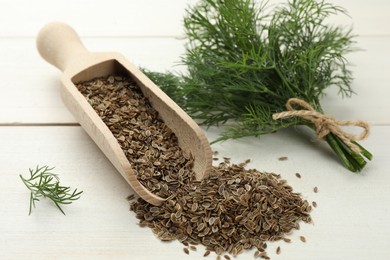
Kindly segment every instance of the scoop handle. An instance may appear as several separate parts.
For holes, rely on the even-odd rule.
[[[58,22],[52,22],[43,27],[40,31],[37,37],[37,48],[40,54],[45,60],[59,69],[64,72],[72,61],[80,59],[80,57],[89,53],[82,43],[78,35],[73,28],[68,25],[64,23]]]

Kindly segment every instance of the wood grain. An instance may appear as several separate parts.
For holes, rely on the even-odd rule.
[[[86,47],[92,51],[120,52],[135,65],[160,71],[171,70],[185,71],[177,63],[184,50],[182,19],[187,4],[193,4],[197,0],[137,0],[97,1],[0,0],[0,224],[0,259],[171,259],[176,258],[201,259],[204,252],[201,248],[187,256],[178,242],[164,243],[155,238],[150,230],[140,228],[126,200],[127,196],[134,192],[67,110],[60,99],[60,73],[42,60],[36,50],[35,38],[42,25],[54,20],[68,22],[78,30]],[[389,260],[388,240],[390,229],[390,177],[388,173],[390,153],[390,101],[390,47],[390,0],[331,0],[347,9],[351,17],[333,17],[332,21],[348,25],[353,24],[359,47],[365,50],[350,55],[355,79],[352,86],[358,95],[342,100],[338,97],[336,89],[330,89],[322,99],[324,110],[338,119],[363,119],[373,124],[371,136],[362,144],[374,153],[374,159],[361,174],[352,174],[343,168],[326,145],[316,140],[311,132],[299,127],[258,138],[247,138],[216,144],[212,148],[237,163],[249,158],[253,162],[248,166],[262,170],[280,173],[305,198],[318,204],[313,213],[314,225],[302,225],[300,230],[292,233],[292,244],[268,243],[271,258],[284,259],[374,259]],[[84,190],[80,200],[64,208],[67,215],[63,216],[56,207],[44,200],[38,203],[31,216],[27,216],[29,195],[17,174],[27,174],[29,168],[37,164],[55,166],[64,184]],[[214,140],[223,128],[204,129],[209,140]],[[250,252],[237,259],[251,259],[254,252]],[[283,252],[277,256],[274,252],[279,244]],[[308,243],[298,243],[301,235],[306,237]],[[278,161],[281,156],[289,157],[287,161]],[[316,185],[319,189],[318,194],[312,191]],[[295,175],[296,171],[302,175],[299,180]],[[276,0],[271,4],[283,2]]]
[[[148,259],[155,258],[168,260],[174,257],[186,257],[186,259],[200,259],[205,251],[201,248],[187,256],[182,252],[182,247],[178,242],[164,243],[155,238],[149,229],[139,227],[126,199],[133,191],[122,178],[81,127],[71,126],[69,127],[0,127],[0,151],[2,162],[0,188],[0,222],[0,259],[21,259],[28,255],[30,259]],[[277,243],[270,243],[268,252],[271,257],[276,257],[273,249],[280,245],[283,251],[277,258],[282,259],[372,259],[373,255],[380,260],[389,258],[388,241],[390,210],[389,190],[390,176],[386,170],[388,166],[390,139],[381,137],[386,136],[390,130],[390,126],[373,127],[372,137],[363,144],[375,153],[375,160],[368,165],[365,172],[357,175],[349,172],[340,165],[334,162],[334,157],[326,145],[319,142],[310,142],[310,136],[303,128],[292,131],[283,131],[260,139],[250,138],[217,144],[213,148],[219,151],[219,156],[231,157],[234,162],[239,163],[249,158],[253,160],[249,166],[260,170],[277,172],[308,200],[317,202],[318,206],[312,213],[314,225],[304,224],[299,231],[293,231],[291,244]],[[27,216],[29,195],[17,174],[27,174],[28,167],[33,167],[37,164],[55,166],[55,171],[60,174],[62,183],[84,191],[82,197],[71,205],[63,207],[67,216],[62,215],[55,206],[45,200],[39,201],[31,216]],[[220,130],[212,127],[207,133],[209,139],[214,139]],[[252,258],[253,251],[237,258],[242,259]],[[300,243],[298,238],[302,235],[306,237],[307,243]],[[287,161],[278,161],[279,156],[289,157]],[[312,191],[316,185],[319,189],[318,194]],[[299,180],[295,175],[296,171],[302,175]]]
[[[105,37],[128,36],[147,37],[151,36],[166,37],[183,36],[182,22],[186,6],[196,3],[196,0],[117,0],[113,2],[101,0],[61,1],[38,0],[33,2],[24,0],[2,0],[1,5],[6,8],[0,8],[0,37],[35,37],[39,29],[50,21],[59,21],[66,22],[78,29],[81,36]],[[331,18],[331,22],[354,26],[354,31],[360,35],[390,35],[389,27],[384,25],[390,24],[390,18],[388,14],[390,9],[390,2],[386,0],[374,0],[370,1],[358,0],[332,0],[330,1],[347,9],[351,18],[339,16]],[[283,0],[274,0],[269,5],[270,9],[277,4],[287,2]]]

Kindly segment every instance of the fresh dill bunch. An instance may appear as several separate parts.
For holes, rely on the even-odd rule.
[[[353,36],[350,30],[325,25],[324,21],[329,15],[345,11],[328,3],[309,0],[295,0],[275,9],[272,14],[265,14],[265,4],[258,6],[251,0],[204,0],[189,10],[184,24],[189,43],[183,61],[188,67],[189,75],[188,82],[184,89],[187,98],[187,111],[196,118],[203,119],[205,124],[212,125],[231,119],[242,121],[245,129],[251,131],[256,130],[260,134],[266,134],[293,124],[297,124],[296,119],[274,122],[271,115],[284,110],[284,106],[289,98],[298,97],[309,102],[316,109],[320,109],[319,98],[327,87],[337,86],[343,95],[350,96],[352,92],[350,85],[352,77],[347,65],[344,55],[353,50]],[[224,134],[222,138],[239,138],[241,134],[236,131]]]
[[[59,210],[65,215],[65,213],[60,206],[60,204],[71,204],[74,200],[78,200],[80,196],[83,191],[78,192],[76,188],[72,193],[70,187],[62,186],[60,184],[58,175],[51,172],[54,168],[50,168],[47,166],[39,167],[38,165],[34,170],[29,168],[30,175],[28,179],[25,178],[21,175],[19,175],[21,179],[27,188],[31,191],[30,196],[30,200],[29,215],[31,214],[33,206],[35,209],[35,202],[38,201],[40,197],[48,198],[53,201]]]
[[[182,58],[183,64],[187,66],[188,73],[179,77],[182,79],[162,87],[175,95],[171,97],[178,103],[194,118],[207,125],[217,125],[232,120],[238,123],[224,131],[216,141],[267,134],[293,125],[304,125],[316,130],[314,123],[301,117],[290,117],[275,121],[271,115],[285,111],[287,101],[292,98],[297,98],[306,102],[317,111],[323,113],[319,99],[328,87],[337,87],[341,96],[348,97],[354,93],[351,87],[352,75],[345,55],[357,50],[351,28],[328,25],[327,20],[331,15],[346,14],[346,10],[324,1],[306,0],[291,0],[274,8],[269,13],[266,3],[258,4],[252,0],[200,0],[198,4],[188,9],[184,22],[184,27],[188,40],[185,54]],[[360,149],[359,153],[349,148],[341,138],[332,132],[323,137],[350,171],[360,171],[366,164],[364,157],[371,159],[373,155],[353,141]],[[167,81],[162,73],[156,83]]]

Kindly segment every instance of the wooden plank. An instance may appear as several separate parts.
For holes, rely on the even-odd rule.
[[[129,212],[129,206],[126,197],[133,192],[127,184],[81,128],[74,127],[0,127],[0,159],[1,163],[0,204],[2,209],[0,213],[0,259],[19,259],[28,257],[34,259],[168,259],[184,257],[188,259],[199,259],[205,251],[199,246],[197,252],[191,252],[189,256],[185,255],[182,250],[183,246],[177,242],[164,243],[155,238],[149,229],[139,227],[133,213]],[[214,145],[214,149],[219,151],[219,156],[231,157],[233,162],[239,163],[249,158],[253,160],[248,167],[280,173],[293,187],[295,192],[301,192],[304,198],[319,204],[312,214],[314,225],[302,224],[300,230],[292,233],[293,244],[269,243],[268,250],[270,257],[275,257],[275,249],[279,244],[282,248],[282,254],[277,259],[389,259],[388,240],[390,209],[390,176],[386,170],[388,166],[390,140],[387,136],[390,130],[390,126],[373,126],[373,135],[363,144],[374,153],[375,158],[361,175],[350,173],[335,161],[333,156],[323,143],[310,141],[312,135],[300,127],[295,131],[284,131],[258,139],[250,138],[226,142]],[[34,168],[36,164],[55,166],[63,184],[84,190],[81,199],[63,208],[68,215],[64,216],[51,204],[45,200],[39,201],[31,216],[28,216],[29,193],[19,179],[18,174],[27,175],[29,166]],[[214,139],[220,130],[212,128],[207,131],[208,138]],[[307,238],[307,243],[303,244],[297,239],[301,234]],[[252,257],[253,251],[240,257],[244,259]],[[279,156],[288,156],[288,161],[278,161]],[[320,193],[313,193],[313,186],[318,186]],[[296,171],[302,175],[301,180],[295,177]]]
[[[157,1],[151,0],[118,0],[113,2],[100,0],[94,1],[83,0],[79,1],[61,1],[39,0],[35,1],[15,0],[2,0],[0,12],[0,37],[34,37],[42,26],[51,21],[61,21],[69,23],[83,36],[175,36],[183,34],[182,22],[186,7],[197,2],[196,0],[161,0]],[[339,16],[331,18],[331,22],[340,23],[346,25],[354,25],[355,33],[362,35],[390,35],[390,28],[382,25],[390,24],[390,18],[388,14],[390,9],[390,2],[386,0],[375,0],[369,1],[357,0],[345,0],[341,1],[331,0],[336,4],[346,8],[351,18]],[[287,1],[278,0],[272,2],[271,6],[276,3],[286,3]]]
[[[390,79],[389,71],[390,65],[390,51],[388,47],[390,43],[390,37],[360,37],[357,41],[357,46],[363,50],[348,55],[354,79],[352,84],[352,88],[355,93],[349,98],[343,98],[338,94],[338,88],[331,88],[326,91],[326,95],[322,100],[325,111],[331,115],[341,120],[356,120],[358,119],[367,121],[372,124],[390,124],[390,116],[384,111],[390,111],[390,103],[388,100],[390,96],[390,91],[387,83]]]
[[[39,56],[33,39],[5,39],[0,42],[0,75],[2,79],[0,86],[0,124],[25,123],[75,123],[74,119],[64,106],[60,99],[58,90],[60,73],[57,69],[47,63]],[[349,55],[355,79],[352,86],[357,94],[349,98],[342,99],[338,97],[336,88],[328,90],[322,100],[325,111],[339,119],[359,119],[366,120],[372,124],[390,124],[390,116],[382,111],[390,111],[390,103],[387,99],[390,95],[390,90],[387,86],[390,79],[388,71],[390,64],[390,48],[390,37],[358,37],[358,46],[365,50]],[[173,70],[184,71],[184,67],[177,65],[184,50],[185,40],[168,39],[122,38],[84,38],[85,45],[92,51],[117,51],[123,54],[136,65],[159,71]]]
[[[49,122],[56,123],[74,123],[75,121],[73,117],[63,105],[59,95],[60,73],[57,69],[49,64],[40,57],[36,48],[34,39],[5,39],[0,42],[0,75],[4,79],[2,84],[0,84],[0,123],[45,123]],[[116,51],[120,52],[136,65],[147,67],[152,70],[163,71],[170,69],[181,69],[177,65],[178,58],[184,50],[183,42],[173,39],[139,39],[96,38],[84,40],[85,44],[90,51]]]
[[[68,23],[78,30],[81,36],[122,36],[127,35],[150,36],[169,36],[182,34],[182,30],[181,21],[184,14],[184,10],[188,3],[195,1],[191,0],[161,0],[157,1],[151,0],[127,0],[105,1],[101,0],[93,1],[86,0],[78,1],[61,1],[39,0],[34,2],[22,0],[11,1],[9,0],[2,0],[1,4],[7,8],[0,8],[0,36],[5,37],[14,37],[27,36],[34,37],[45,24],[52,21],[62,21]]]

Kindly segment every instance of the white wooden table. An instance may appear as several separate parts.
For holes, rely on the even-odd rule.
[[[163,243],[156,239],[149,229],[139,227],[126,199],[132,190],[77,123],[61,102],[59,94],[59,71],[40,58],[35,47],[35,37],[42,25],[54,20],[67,22],[77,30],[88,49],[95,51],[118,51],[137,65],[160,71],[183,69],[175,66],[184,49],[182,22],[185,6],[197,2],[178,0],[57,1],[0,0],[0,255],[0,259],[169,259],[177,258],[201,259],[204,251],[201,247],[187,257],[182,250],[183,246],[177,242]],[[337,91],[330,90],[322,101],[326,111],[339,119],[365,119],[372,125],[372,134],[362,144],[374,153],[374,159],[361,174],[353,174],[344,169],[326,145],[313,139],[312,133],[300,128],[291,129],[257,139],[248,138],[216,144],[212,147],[223,156],[231,157],[233,162],[241,162],[248,158],[252,160],[251,167],[261,170],[277,172],[308,200],[317,202],[318,206],[312,213],[314,225],[305,224],[292,234],[293,244],[270,243],[268,253],[274,259],[390,259],[390,138],[390,2],[386,0],[341,0],[337,3],[346,8],[353,19],[335,17],[334,21],[346,24],[353,23],[359,46],[365,50],[350,55],[355,78],[352,86],[358,95],[343,100],[337,96]],[[63,183],[84,191],[80,200],[64,208],[67,215],[63,215],[48,201],[39,201],[31,216],[28,216],[29,194],[19,178],[19,174],[28,174],[28,168],[38,165],[55,166]],[[210,140],[215,139],[221,129],[204,129]],[[238,257],[238,259],[252,259],[253,251]],[[301,234],[308,238],[305,245],[297,239]],[[282,249],[280,256],[274,253],[278,244]],[[288,161],[278,161],[280,156],[288,156]],[[313,193],[313,186],[319,186],[319,193]],[[301,172],[302,179],[295,178],[296,172]]]

